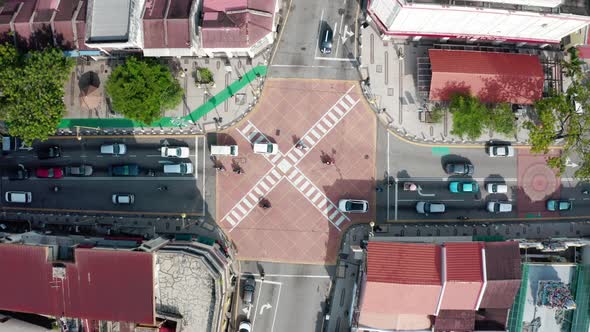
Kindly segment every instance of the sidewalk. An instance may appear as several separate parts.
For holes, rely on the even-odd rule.
[[[110,110],[104,89],[111,67],[122,63],[124,61],[115,59],[99,61],[79,61],[66,87],[66,118],[59,124],[58,135],[74,135],[79,125],[81,134],[177,134],[188,133],[195,134],[218,130],[231,126],[253,108],[261,92],[267,70],[266,63],[267,53],[263,52],[261,56],[254,59],[238,58],[230,59],[228,63],[223,59],[184,58],[170,64],[178,69],[177,78],[185,92],[183,102],[174,109],[166,112],[166,116],[151,124],[146,125],[124,118]],[[195,84],[192,74],[196,68],[209,68],[214,76],[215,85],[199,87]],[[92,74],[96,82],[91,89],[81,82],[88,74]]]
[[[528,119],[525,113],[514,113],[517,118],[516,124],[518,129],[514,136],[507,136],[495,133],[486,133],[474,141],[463,139],[451,134],[452,126],[452,114],[446,110],[442,123],[428,123],[420,121],[420,112],[426,111],[433,106],[427,99],[428,86],[418,88],[418,61],[422,64],[427,57],[429,46],[405,41],[383,41],[377,29],[371,23],[368,27],[360,29],[361,66],[359,67],[363,81],[363,91],[369,103],[382,122],[401,136],[409,140],[417,142],[441,144],[469,144],[480,145],[492,140],[498,140],[509,141],[515,144],[526,144],[528,139],[528,130],[521,128]],[[539,51],[540,58],[546,56],[545,51]],[[420,76],[428,65],[424,67],[420,66]]]

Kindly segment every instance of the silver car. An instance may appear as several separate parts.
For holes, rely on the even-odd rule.
[[[192,163],[180,163],[176,164],[170,164],[164,165],[163,169],[164,173],[169,174],[192,174],[193,172],[193,167]]]
[[[112,203],[117,205],[121,204],[126,205],[130,205],[134,203],[134,194],[124,194],[118,193],[120,194],[113,194],[112,197]]]
[[[93,173],[93,167],[89,165],[85,165],[81,165],[73,166],[69,166],[65,167],[65,172],[67,176],[91,176]]]
[[[126,154],[127,150],[126,145],[122,143],[115,143],[111,144],[107,144],[101,145],[100,149],[100,153],[103,154],[118,155],[122,155]]]
[[[340,201],[339,199],[338,207],[340,211],[350,213],[364,213],[368,211],[368,205],[369,207],[368,201],[364,200],[346,199],[341,199]]]

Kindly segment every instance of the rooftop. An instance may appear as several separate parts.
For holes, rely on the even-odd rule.
[[[127,41],[129,34],[129,28],[131,13],[131,8],[132,0],[98,0],[92,1],[91,14],[90,12],[91,22],[89,41],[93,42],[114,41]]]
[[[143,17],[144,39],[144,48],[187,48],[191,47],[190,23],[190,14],[193,0],[151,0],[146,3],[146,9]]]

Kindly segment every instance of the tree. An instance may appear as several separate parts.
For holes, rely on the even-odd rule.
[[[489,116],[487,108],[474,97],[466,95],[461,95],[457,94],[452,96],[449,108],[450,111],[453,115],[453,126],[451,133],[462,138],[466,135],[470,140],[474,140],[480,137],[487,125]]]
[[[54,133],[65,112],[64,97],[64,86],[74,65],[73,60],[66,58],[60,50],[54,49],[48,49],[41,51],[34,51],[20,55],[12,45],[0,45],[0,89],[2,93],[0,97],[0,113],[2,117],[9,125],[9,134],[20,138],[27,144],[31,144],[35,140],[45,140]]]
[[[590,115],[589,111],[590,91],[590,83],[585,79],[581,66],[583,62],[579,59],[577,49],[573,48],[568,50],[569,60],[563,62],[564,73],[572,82],[564,93],[555,94],[547,98],[535,102],[536,120],[525,123],[525,127],[530,131],[529,136],[532,147],[531,152],[547,154],[552,144],[559,143],[562,147],[560,156],[548,158],[547,164],[562,173],[565,169],[567,159],[574,155],[581,159],[579,166],[574,175],[582,180],[590,180],[590,139],[587,134],[590,130]]]
[[[130,56],[124,64],[115,68],[106,84],[106,91],[111,98],[113,109],[130,119],[138,121],[148,125],[159,119],[162,115],[163,111],[176,107],[182,100],[183,92],[178,81],[172,75],[168,67],[160,64],[153,60],[140,60]]]
[[[515,118],[510,104],[504,103],[497,105],[493,108],[489,110],[488,116],[489,118],[489,128],[495,132],[503,134],[508,135],[514,134],[516,130],[515,122]]]

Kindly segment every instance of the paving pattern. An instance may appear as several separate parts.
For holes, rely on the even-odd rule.
[[[239,175],[228,172],[220,173],[218,180],[218,214],[221,218],[219,223],[229,234],[238,247],[238,255],[244,259],[320,263],[334,260],[341,231],[353,222],[370,220],[374,214],[351,215],[343,213],[336,208],[340,198],[355,198],[373,201],[374,185],[375,118],[361,101],[361,95],[356,83],[308,80],[271,80],[267,83],[262,99],[253,115],[228,133],[219,135],[218,141],[239,145],[240,155],[230,160],[233,165],[238,164],[245,172]],[[279,144],[279,153],[272,155],[260,155],[252,153],[252,143],[273,142]],[[259,202],[264,198],[271,202],[272,209],[260,209]],[[332,165],[325,165],[322,160],[332,160]]]
[[[547,166],[546,159],[558,155],[558,151],[552,150],[546,155],[533,154],[528,150],[521,149],[518,153],[517,157],[518,169],[518,191],[517,195],[518,209],[518,216],[524,218],[557,216],[557,212],[547,212],[545,206],[546,200],[552,198],[559,198],[561,187],[561,182],[559,177],[554,170]]]

